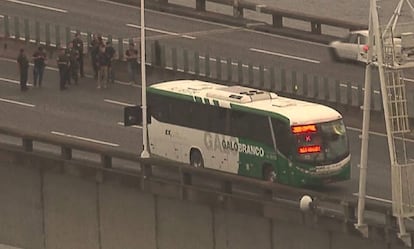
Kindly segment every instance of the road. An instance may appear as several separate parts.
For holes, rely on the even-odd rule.
[[[97,91],[93,82],[86,82],[65,92],[58,91],[56,70],[47,71],[47,81],[43,89],[34,89],[25,94],[20,93],[16,84],[17,80],[14,61],[1,60],[1,101],[0,110],[3,118],[1,124],[29,130],[97,142],[109,146],[118,147],[126,151],[137,152],[137,148],[141,148],[140,137],[140,130],[136,128],[124,128],[119,124],[122,120],[122,103],[136,103],[140,101],[139,88],[123,85],[116,85],[105,91]],[[157,39],[170,46],[177,46],[200,51],[208,52],[213,56],[229,57],[236,61],[241,60],[256,64],[275,65],[305,73],[310,73],[349,82],[363,82],[364,72],[363,67],[356,65],[331,62],[326,45],[269,34],[260,33],[255,31],[168,14],[151,11],[146,11],[147,36],[150,41]],[[80,0],[66,1],[38,0],[35,4],[24,1],[8,0],[0,0],[2,7],[0,11],[0,23],[4,15],[17,16],[52,24],[59,20],[59,24],[84,31],[90,31],[111,34],[115,37],[138,37],[139,8],[115,4],[104,0],[84,1]],[[390,198],[390,181],[386,140],[384,135],[372,135],[369,161],[368,195],[388,199]],[[348,126],[351,144],[353,167],[352,181],[331,185],[322,191],[331,191],[335,193],[350,194],[357,192],[359,169],[355,166],[359,163],[360,145],[358,134],[361,120],[355,120],[351,115],[344,120],[354,120]],[[411,72],[407,72],[406,77],[410,77]]]

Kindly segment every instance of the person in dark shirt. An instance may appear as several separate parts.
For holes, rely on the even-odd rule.
[[[134,43],[130,43],[129,45],[129,49],[125,52],[127,62],[129,78],[130,80],[130,84],[137,84],[138,74],[138,60],[137,62],[138,56],[138,51],[135,47]]]
[[[17,60],[19,73],[20,75],[20,87],[21,91],[26,91],[28,90],[27,83],[28,77],[29,61],[25,53],[24,49],[20,49],[20,51]]]
[[[96,59],[99,52],[100,42],[100,40],[96,34],[93,34],[89,49],[90,49],[91,58],[91,62],[94,72],[94,78],[97,79],[98,79],[98,71],[97,64],[98,66]]]
[[[96,58],[98,70],[98,77],[97,81],[98,85],[97,88],[100,89],[101,87],[106,88],[107,88],[108,67],[110,63],[110,61],[106,53],[105,54],[106,47],[103,43],[99,48],[99,51]]]
[[[34,80],[33,84],[35,88],[37,85],[38,84],[40,88],[42,86],[42,82],[44,70],[46,65],[47,56],[43,49],[43,47],[39,47],[37,51],[35,51],[32,57],[33,57],[34,65],[33,72]]]
[[[73,43],[73,47],[77,50],[79,55],[78,60],[80,75],[81,78],[85,77],[84,76],[83,55],[84,49],[83,47],[84,45],[79,32],[78,31],[75,35],[75,37],[72,42]]]
[[[112,42],[107,41],[105,50],[106,56],[107,56],[109,60],[108,71],[108,83],[114,83],[114,79],[115,79],[114,75],[113,64],[112,63],[114,59],[115,55],[116,52],[111,43]]]
[[[69,82],[73,79],[76,86],[78,84],[79,66],[79,51],[75,48],[73,46],[73,42],[69,42],[68,45],[67,51],[67,55],[68,55],[70,60],[69,75]]]
[[[59,53],[59,55],[57,59],[58,69],[59,67],[60,86],[60,90],[64,90],[67,89],[66,84],[68,83],[70,75],[69,74],[70,59],[66,52],[64,48],[60,48]]]

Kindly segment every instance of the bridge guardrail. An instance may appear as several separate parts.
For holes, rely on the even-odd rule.
[[[36,147],[39,143],[60,148],[60,154],[55,155],[54,162],[59,161],[68,167],[75,165],[80,170],[95,171],[96,181],[105,181],[105,176],[114,175],[128,178],[137,183],[142,190],[157,194],[165,194],[155,186],[168,189],[168,195],[181,199],[220,207],[229,210],[235,210],[270,218],[277,218],[281,214],[277,210],[281,208],[295,213],[299,219],[309,216],[317,223],[319,219],[328,219],[344,225],[347,232],[357,233],[353,225],[356,221],[357,198],[348,198],[329,195],[310,190],[295,188],[287,186],[239,176],[206,169],[193,168],[188,165],[156,159],[142,159],[136,154],[113,148],[109,148],[102,145],[95,145],[67,138],[59,138],[49,134],[42,134],[24,131],[14,128],[0,126],[0,133],[3,138],[10,137],[21,139],[21,145],[17,146],[6,139],[0,142],[0,157],[4,156],[1,152],[13,154],[16,158],[24,158],[38,157],[51,158],[50,152],[46,152]],[[390,205],[367,200],[365,211],[371,215],[366,219],[370,228],[380,234],[388,234],[385,239],[389,240],[395,236],[398,231],[396,222],[392,214],[392,209]],[[308,213],[301,212],[299,208],[299,200],[304,194],[314,197],[314,203],[312,212]],[[97,163],[93,160],[81,159],[72,156],[72,150],[100,155],[101,161]],[[131,162],[136,168],[125,171],[122,166],[123,162]],[[50,169],[51,165],[47,165],[44,170]],[[118,159],[116,163],[112,163],[113,159]],[[41,167],[44,165],[32,165],[31,166]],[[61,164],[54,167],[61,167]],[[177,177],[172,178],[171,174]]]
[[[244,19],[244,10],[249,10],[258,13],[265,18],[271,17],[272,22],[265,24],[274,29],[272,30],[276,33],[282,29],[288,28],[294,30],[299,28],[295,27],[288,27],[283,22],[287,19],[306,22],[309,24],[308,29],[300,29],[301,32],[317,35],[326,35],[332,37],[337,37],[336,34],[329,34],[329,31],[325,31],[321,28],[324,26],[328,26],[349,31],[355,30],[368,29],[367,25],[350,21],[342,20],[314,15],[301,12],[282,9],[243,0],[194,0],[195,4],[195,8],[190,8],[186,6],[175,3],[171,3],[167,0],[148,0],[145,2],[146,8],[151,8],[151,9],[174,12],[178,12],[181,14],[187,14],[188,16],[214,20],[220,22],[219,14],[223,17],[221,21],[225,22],[229,22],[228,18],[232,18],[241,21],[239,25],[245,25],[254,20]],[[206,5],[209,2],[233,8],[233,15],[226,15],[219,13],[212,12],[211,10],[207,10]],[[112,1],[139,6],[140,2],[139,0],[110,0]],[[254,25],[250,28],[257,29],[263,29],[263,27]],[[291,31],[291,35],[296,36],[300,34]],[[204,16],[200,14],[207,14],[209,13],[213,14],[210,16]],[[318,40],[318,38],[307,37],[312,40]],[[326,42],[326,39],[320,39],[319,42]],[[289,33],[283,32],[284,35]],[[234,24],[234,20],[230,21]],[[268,27],[266,30],[269,31]]]

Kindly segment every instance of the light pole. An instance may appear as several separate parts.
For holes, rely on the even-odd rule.
[[[140,6],[141,8],[141,40],[140,38],[141,44],[141,80],[142,86],[141,90],[142,100],[142,123],[143,145],[143,150],[141,154],[141,158],[149,158],[150,156],[148,148],[148,144],[147,121],[147,111],[146,88],[146,81],[145,50],[145,21],[144,14],[145,10],[144,5],[144,0],[141,0]]]

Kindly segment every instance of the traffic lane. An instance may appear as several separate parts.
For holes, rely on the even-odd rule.
[[[33,21],[39,19],[43,22],[54,23],[58,20],[60,25],[64,26],[68,26],[85,31],[89,30],[121,37],[135,37],[138,33],[135,29],[131,29],[127,24],[139,25],[140,19],[140,13],[139,8],[109,4],[105,1],[80,1],[79,0],[69,2],[65,1],[61,2],[49,1],[43,1],[43,6],[58,6],[65,13],[14,3],[6,2],[1,14],[13,16],[19,16]],[[217,29],[220,25],[173,15],[165,13],[146,10],[147,31],[149,36],[164,34],[182,34],[203,31],[213,29]],[[189,21],[192,24],[188,25]]]
[[[23,130],[34,131],[44,133],[56,132],[103,141],[116,144],[125,149],[132,152],[129,148],[136,148],[137,141],[132,142],[133,134],[135,129],[129,129],[122,126],[123,118],[123,107],[113,103],[122,98],[124,104],[134,104],[140,101],[138,88],[129,86],[113,86],[109,89],[98,91],[94,80],[81,81],[79,86],[71,86],[69,90],[64,91],[60,91],[54,81],[53,72],[46,71],[44,84],[42,88],[30,88],[29,91],[23,93],[19,91],[18,76],[10,77],[3,72],[11,72],[15,71],[15,67],[6,67],[4,62],[0,64],[3,69],[0,81],[1,86],[0,97],[0,103],[2,119],[0,123],[4,125],[19,128]],[[137,94],[133,94],[136,90]]]

